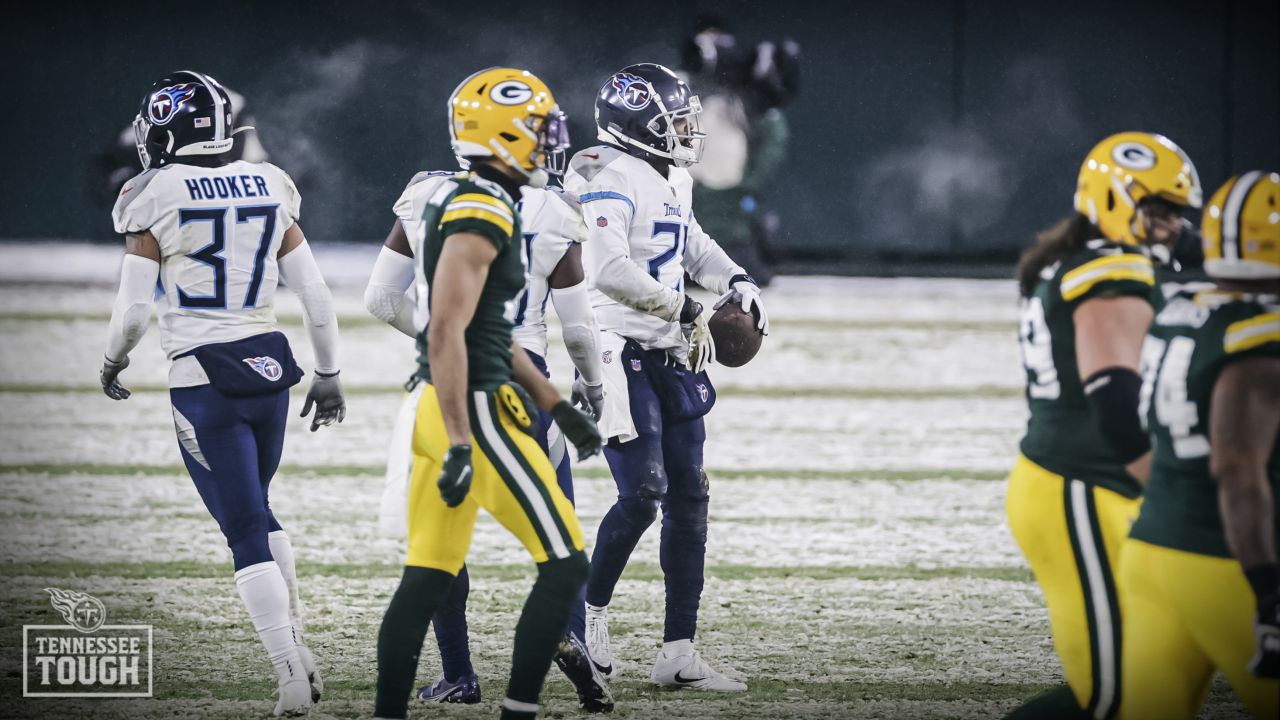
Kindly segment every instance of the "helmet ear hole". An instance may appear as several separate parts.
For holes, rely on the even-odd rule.
[[[1112,211],[1115,207],[1115,198],[1114,191],[1109,189],[1107,193],[1107,211]]]
[[[501,138],[508,142],[514,142],[518,140],[517,136],[511,133],[507,132],[500,132],[499,135]]]

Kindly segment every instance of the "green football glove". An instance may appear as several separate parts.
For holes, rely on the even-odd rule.
[[[564,435],[577,449],[579,462],[597,454],[601,451],[603,441],[597,426],[591,416],[577,409],[567,400],[560,400],[549,412]]]
[[[470,444],[461,444],[450,447],[446,454],[437,483],[442,498],[449,507],[456,507],[464,501],[470,489],[473,475],[472,456],[472,448]]]

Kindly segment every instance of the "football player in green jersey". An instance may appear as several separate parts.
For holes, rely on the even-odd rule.
[[[1048,231],[1024,255],[1017,270],[1021,292],[1020,348],[1026,371],[1030,418],[1017,463],[1011,472],[1006,503],[1010,527],[1045,595],[1055,646],[1069,687],[1056,689],[1023,705],[1009,717],[1112,717],[1118,701],[1121,609],[1113,575],[1120,545],[1137,510],[1140,477],[1145,475],[1149,443],[1137,416],[1141,344],[1161,300],[1147,244],[1169,242],[1181,229],[1180,211],[1201,206],[1201,187],[1193,164],[1177,145],[1160,135],[1128,131],[1104,139],[1087,155],[1079,173],[1074,215]]]
[[[1280,174],[1254,171],[1229,180],[1211,199],[1202,224],[1207,271],[1217,285],[1213,290],[1175,295],[1158,315],[1143,349],[1142,409],[1152,436],[1153,461],[1139,516],[1120,554],[1120,584],[1127,616],[1124,625],[1122,718],[1172,720],[1195,717],[1217,669],[1223,672],[1253,715],[1259,718],[1280,718],[1280,574],[1277,520],[1280,516],[1280,237]]]
[[[471,75],[454,91],[449,103],[449,125],[455,153],[472,172],[429,173],[415,178],[397,204],[398,212],[417,219],[407,235],[415,262],[415,279],[429,324],[418,332],[419,368],[416,377],[425,384],[416,409],[407,526],[409,543],[403,575],[378,634],[377,718],[405,718],[420,651],[430,621],[465,562],[479,508],[483,507],[523,543],[537,565],[537,577],[516,627],[511,675],[502,705],[502,718],[535,718],[543,682],[589,568],[580,524],[545,454],[533,436],[537,407],[548,411],[583,459],[601,451],[601,438],[593,420],[568,404],[521,349],[513,346],[513,319],[518,296],[526,286],[519,219],[512,199],[523,185],[545,185],[548,164],[569,145],[564,120],[547,85],[530,73],[513,68],[492,68]]]

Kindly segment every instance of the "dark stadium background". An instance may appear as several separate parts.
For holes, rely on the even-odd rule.
[[[547,80],[572,118],[575,148],[594,139],[590,109],[595,89],[609,72],[634,61],[678,62],[680,46],[700,12],[719,12],[744,41],[793,38],[803,46],[802,92],[787,110],[793,137],[787,167],[761,201],[782,215],[783,268],[795,272],[1005,274],[1032,233],[1068,212],[1076,169],[1091,143],[1112,132],[1134,128],[1161,132],[1180,142],[1197,164],[1207,195],[1230,174],[1254,168],[1280,169],[1280,4],[1274,0],[1227,2],[866,2],[672,3],[649,0],[578,2],[137,2],[124,3],[42,3],[9,10],[1,53],[4,93],[0,238],[111,239],[108,209],[94,202],[88,160],[129,123],[149,82],[170,70],[192,68],[208,72],[248,97],[273,160],[295,175],[304,194],[303,224],[313,241],[377,241],[391,224],[390,204],[416,169],[450,167],[443,102],[456,83],[473,70],[500,63],[529,68]]]

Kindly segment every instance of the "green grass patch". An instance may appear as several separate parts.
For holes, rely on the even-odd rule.
[[[1009,473],[1003,470],[982,470],[955,468],[931,469],[884,469],[832,470],[769,468],[713,468],[707,468],[708,475],[718,480],[750,479],[756,480],[831,481],[917,481],[943,479],[950,480],[1004,481]],[[186,468],[180,465],[103,464],[91,463],[31,463],[27,464],[0,464],[0,474],[41,475],[159,476],[186,475]],[[282,476],[382,476],[386,470],[384,465],[335,465],[327,466],[283,464],[276,474]],[[574,478],[586,480],[603,480],[613,478],[608,468],[600,467],[574,468]]]
[[[851,579],[871,581],[934,580],[963,578],[1019,582],[1032,581],[1031,571],[1021,567],[1003,567],[827,566],[758,566],[723,564],[706,566],[707,577],[725,581],[752,580],[790,580],[826,581]],[[107,577],[134,579],[226,578],[232,571],[230,564],[184,561],[121,563],[100,563],[69,561],[44,562],[0,562],[0,577],[74,578]],[[299,558],[298,571],[301,577],[334,577],[358,580],[399,577],[403,566],[390,563],[312,563]],[[532,564],[469,564],[471,575],[501,581],[512,581],[532,578],[535,573]],[[624,578],[636,581],[661,581],[664,574],[656,563],[632,562],[627,567]]]
[[[991,332],[1011,333],[1017,329],[1016,321],[997,320],[891,319],[820,318],[779,318],[771,321],[771,328],[784,334],[788,331],[866,331],[903,330],[958,333]],[[110,320],[110,312],[0,312],[0,321],[41,323],[54,322],[99,322],[105,324]],[[345,314],[338,317],[339,325],[344,328],[369,327],[386,327],[385,323],[367,314]],[[304,323],[300,316],[285,315],[277,317],[277,323],[284,326],[299,327]]]
[[[943,399],[1002,399],[1023,397],[1024,391],[1021,387],[988,385],[969,387],[921,388],[801,386],[794,387],[725,385],[715,388],[720,397],[739,397],[769,399],[829,399],[925,401]],[[23,394],[101,394],[101,387],[86,384],[70,385],[31,383],[0,383],[0,393]],[[383,395],[404,393],[402,385],[348,385],[343,388],[347,396]],[[168,392],[169,387],[160,385],[130,385],[128,389],[134,393],[149,393]],[[305,395],[306,383],[300,383],[291,391],[297,395]]]

